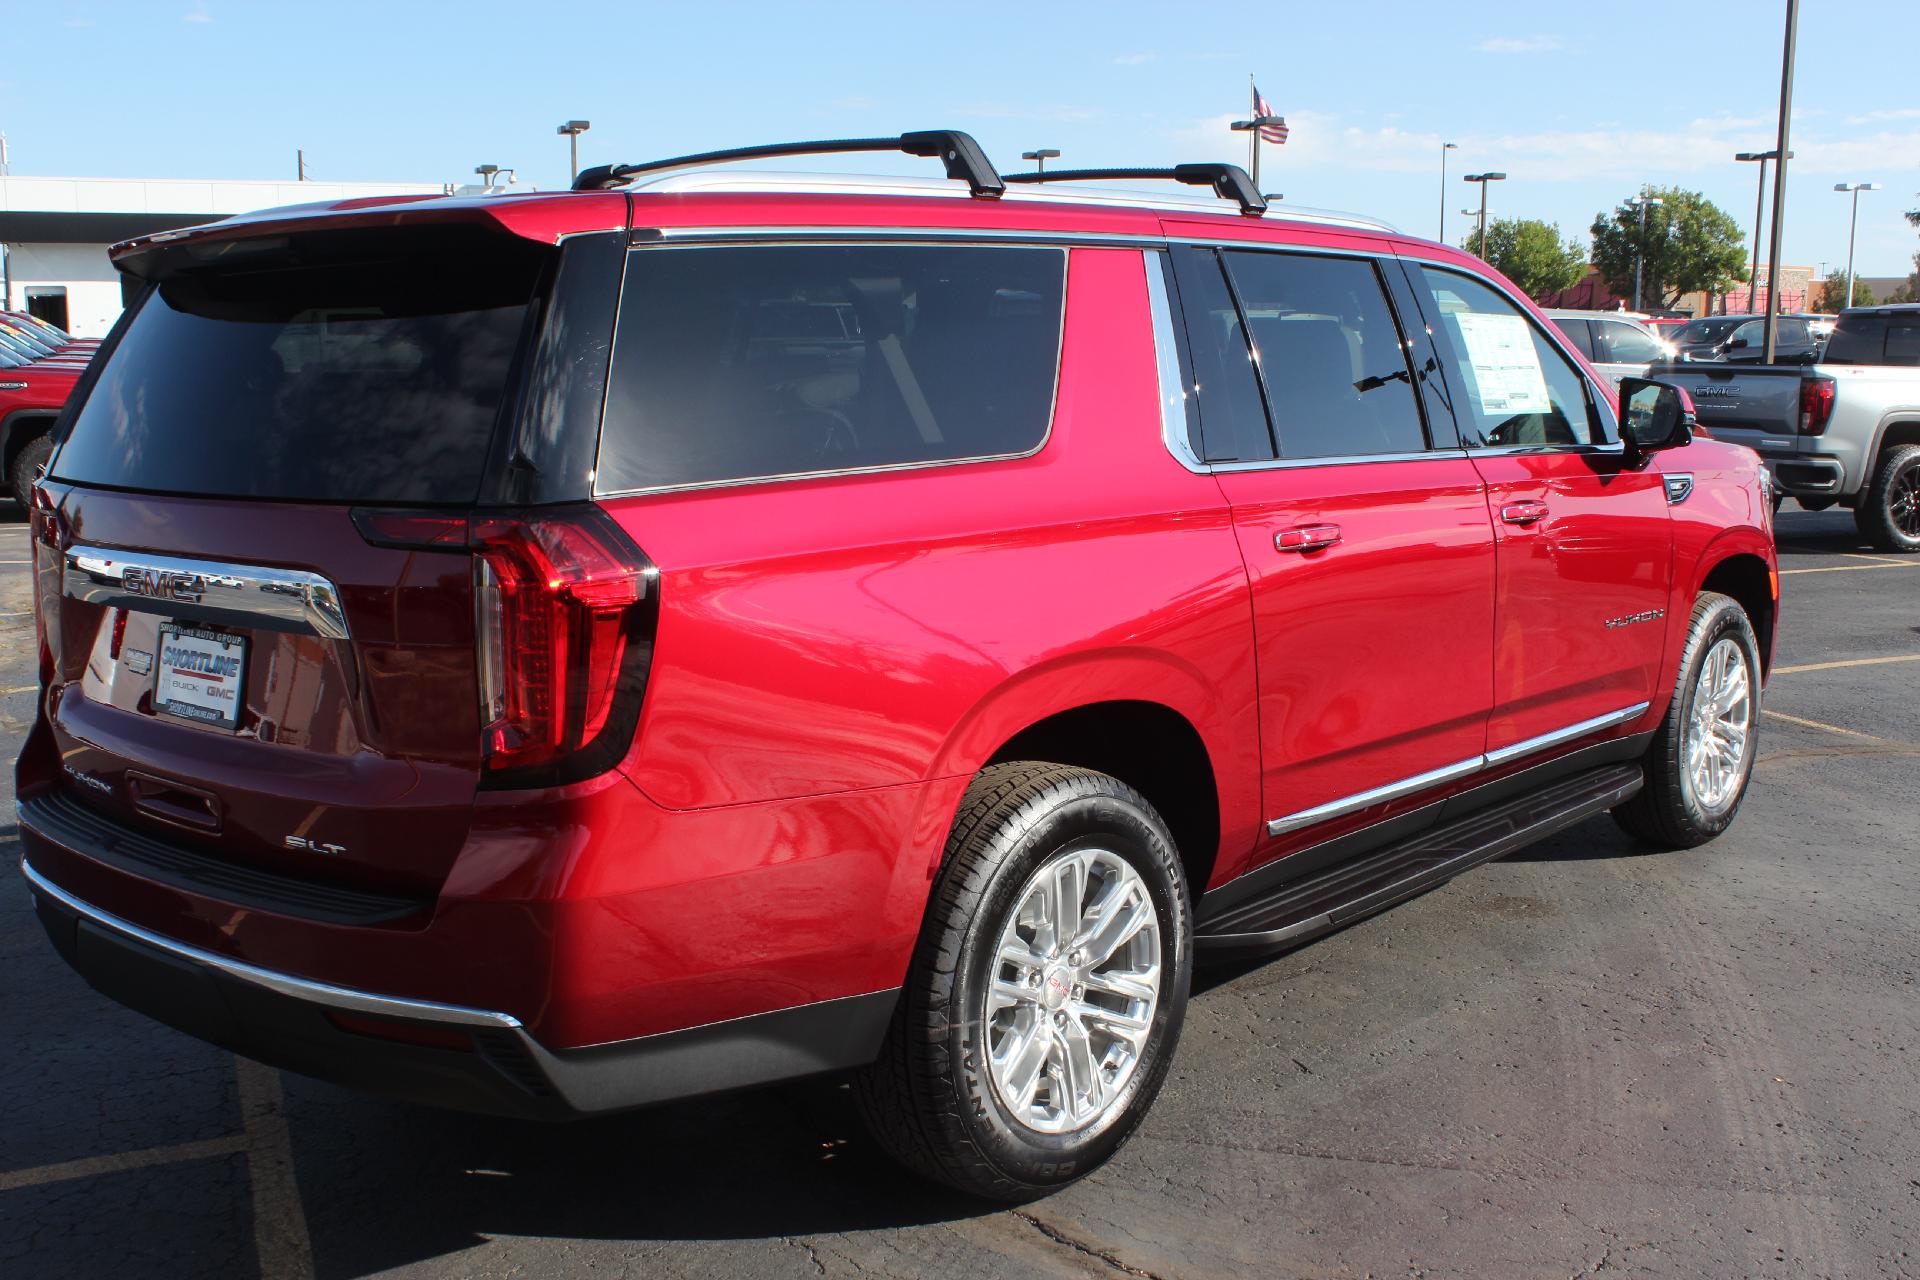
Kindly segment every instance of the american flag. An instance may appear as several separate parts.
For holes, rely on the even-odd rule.
[[[1288,140],[1289,128],[1282,118],[1277,124],[1260,127],[1258,132],[1263,141],[1282,145]],[[1274,115],[1269,103],[1255,86],[1253,90],[1254,114],[1257,118]]]

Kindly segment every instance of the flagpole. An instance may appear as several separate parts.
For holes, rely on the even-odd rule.
[[[1259,190],[1260,130],[1257,124],[1249,132],[1250,158],[1250,175],[1255,191]],[[1257,120],[1260,115],[1255,77],[1251,72],[1249,76],[1250,108],[1249,120]]]

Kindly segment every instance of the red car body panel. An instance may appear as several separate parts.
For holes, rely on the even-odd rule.
[[[1754,455],[1702,439],[1639,470],[1582,456],[1465,458],[1209,474],[1182,467],[1163,440],[1148,284],[1139,247],[1072,246],[1053,427],[1027,458],[600,499],[659,572],[658,638],[633,744],[610,772],[562,787],[478,792],[472,589],[467,558],[368,546],[342,507],[174,499],[47,485],[72,542],[220,559],[244,536],[250,562],[324,572],[338,582],[367,666],[357,688],[324,643],[292,634],[263,640],[247,675],[246,713],[287,738],[225,737],[140,716],[137,695],[86,682],[105,630],[99,608],[65,598],[43,571],[51,685],[18,770],[23,802],[86,773],[116,787],[125,769],[194,746],[179,771],[227,797],[226,852],[270,870],[431,900],[424,917],[379,927],[331,924],[232,905],[150,882],[22,830],[31,864],[75,896],[186,946],[326,983],[508,1013],[550,1048],[591,1046],[899,987],[904,978],[948,831],[968,780],[1014,736],[1055,714],[1109,702],[1153,703],[1189,724],[1206,750],[1219,816],[1206,887],[1466,787],[1463,781],[1271,838],[1266,822],[1643,700],[1647,715],[1611,736],[1648,729],[1664,710],[1692,596],[1729,555],[1774,564]],[[122,259],[233,237],[314,229],[474,222],[547,245],[580,232],[659,228],[921,228],[1298,245],[1420,257],[1491,275],[1466,254],[1383,232],[1137,208],[852,195],[588,193],[478,199],[389,199],[274,211],[122,245]],[[290,786],[324,813],[324,836],[351,851],[321,862],[278,841]],[[1303,555],[1276,551],[1275,534],[1319,523],[1341,527],[1336,547]],[[1502,504],[1544,500],[1552,516],[1529,527],[1502,524]],[[305,669],[332,692],[302,703],[283,674]],[[1669,507],[1661,475],[1692,473],[1693,500]],[[1607,620],[1663,610],[1665,620],[1609,628]]]

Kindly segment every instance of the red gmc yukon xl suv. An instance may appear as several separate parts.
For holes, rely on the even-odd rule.
[[[286,208],[119,245],[114,259],[143,289],[84,376],[33,504],[42,700],[17,772],[24,869],[53,944],[100,991],[171,1025],[264,1061],[371,1091],[501,1115],[568,1117],[844,1070],[880,1144],[911,1167],[981,1196],[1031,1198],[1094,1169],[1132,1134],[1167,1075],[1197,956],[1277,953],[1603,811],[1653,845],[1695,846],[1729,826],[1749,780],[1778,597],[1765,475],[1753,452],[1693,435],[1684,396],[1631,378],[1620,405],[1533,306],[1481,262],[1361,218],[1269,208],[1232,165],[1037,175],[996,175],[966,134],[933,132],[590,169],[571,192],[492,198],[399,198]],[[945,179],[721,173],[698,161],[885,146],[942,161]],[[1155,199],[1099,184],[1166,177],[1211,189]]]

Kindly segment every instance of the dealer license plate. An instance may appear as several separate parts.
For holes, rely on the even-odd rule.
[[[158,712],[229,730],[237,727],[245,674],[246,638],[238,635],[164,623],[158,628],[154,708]]]

